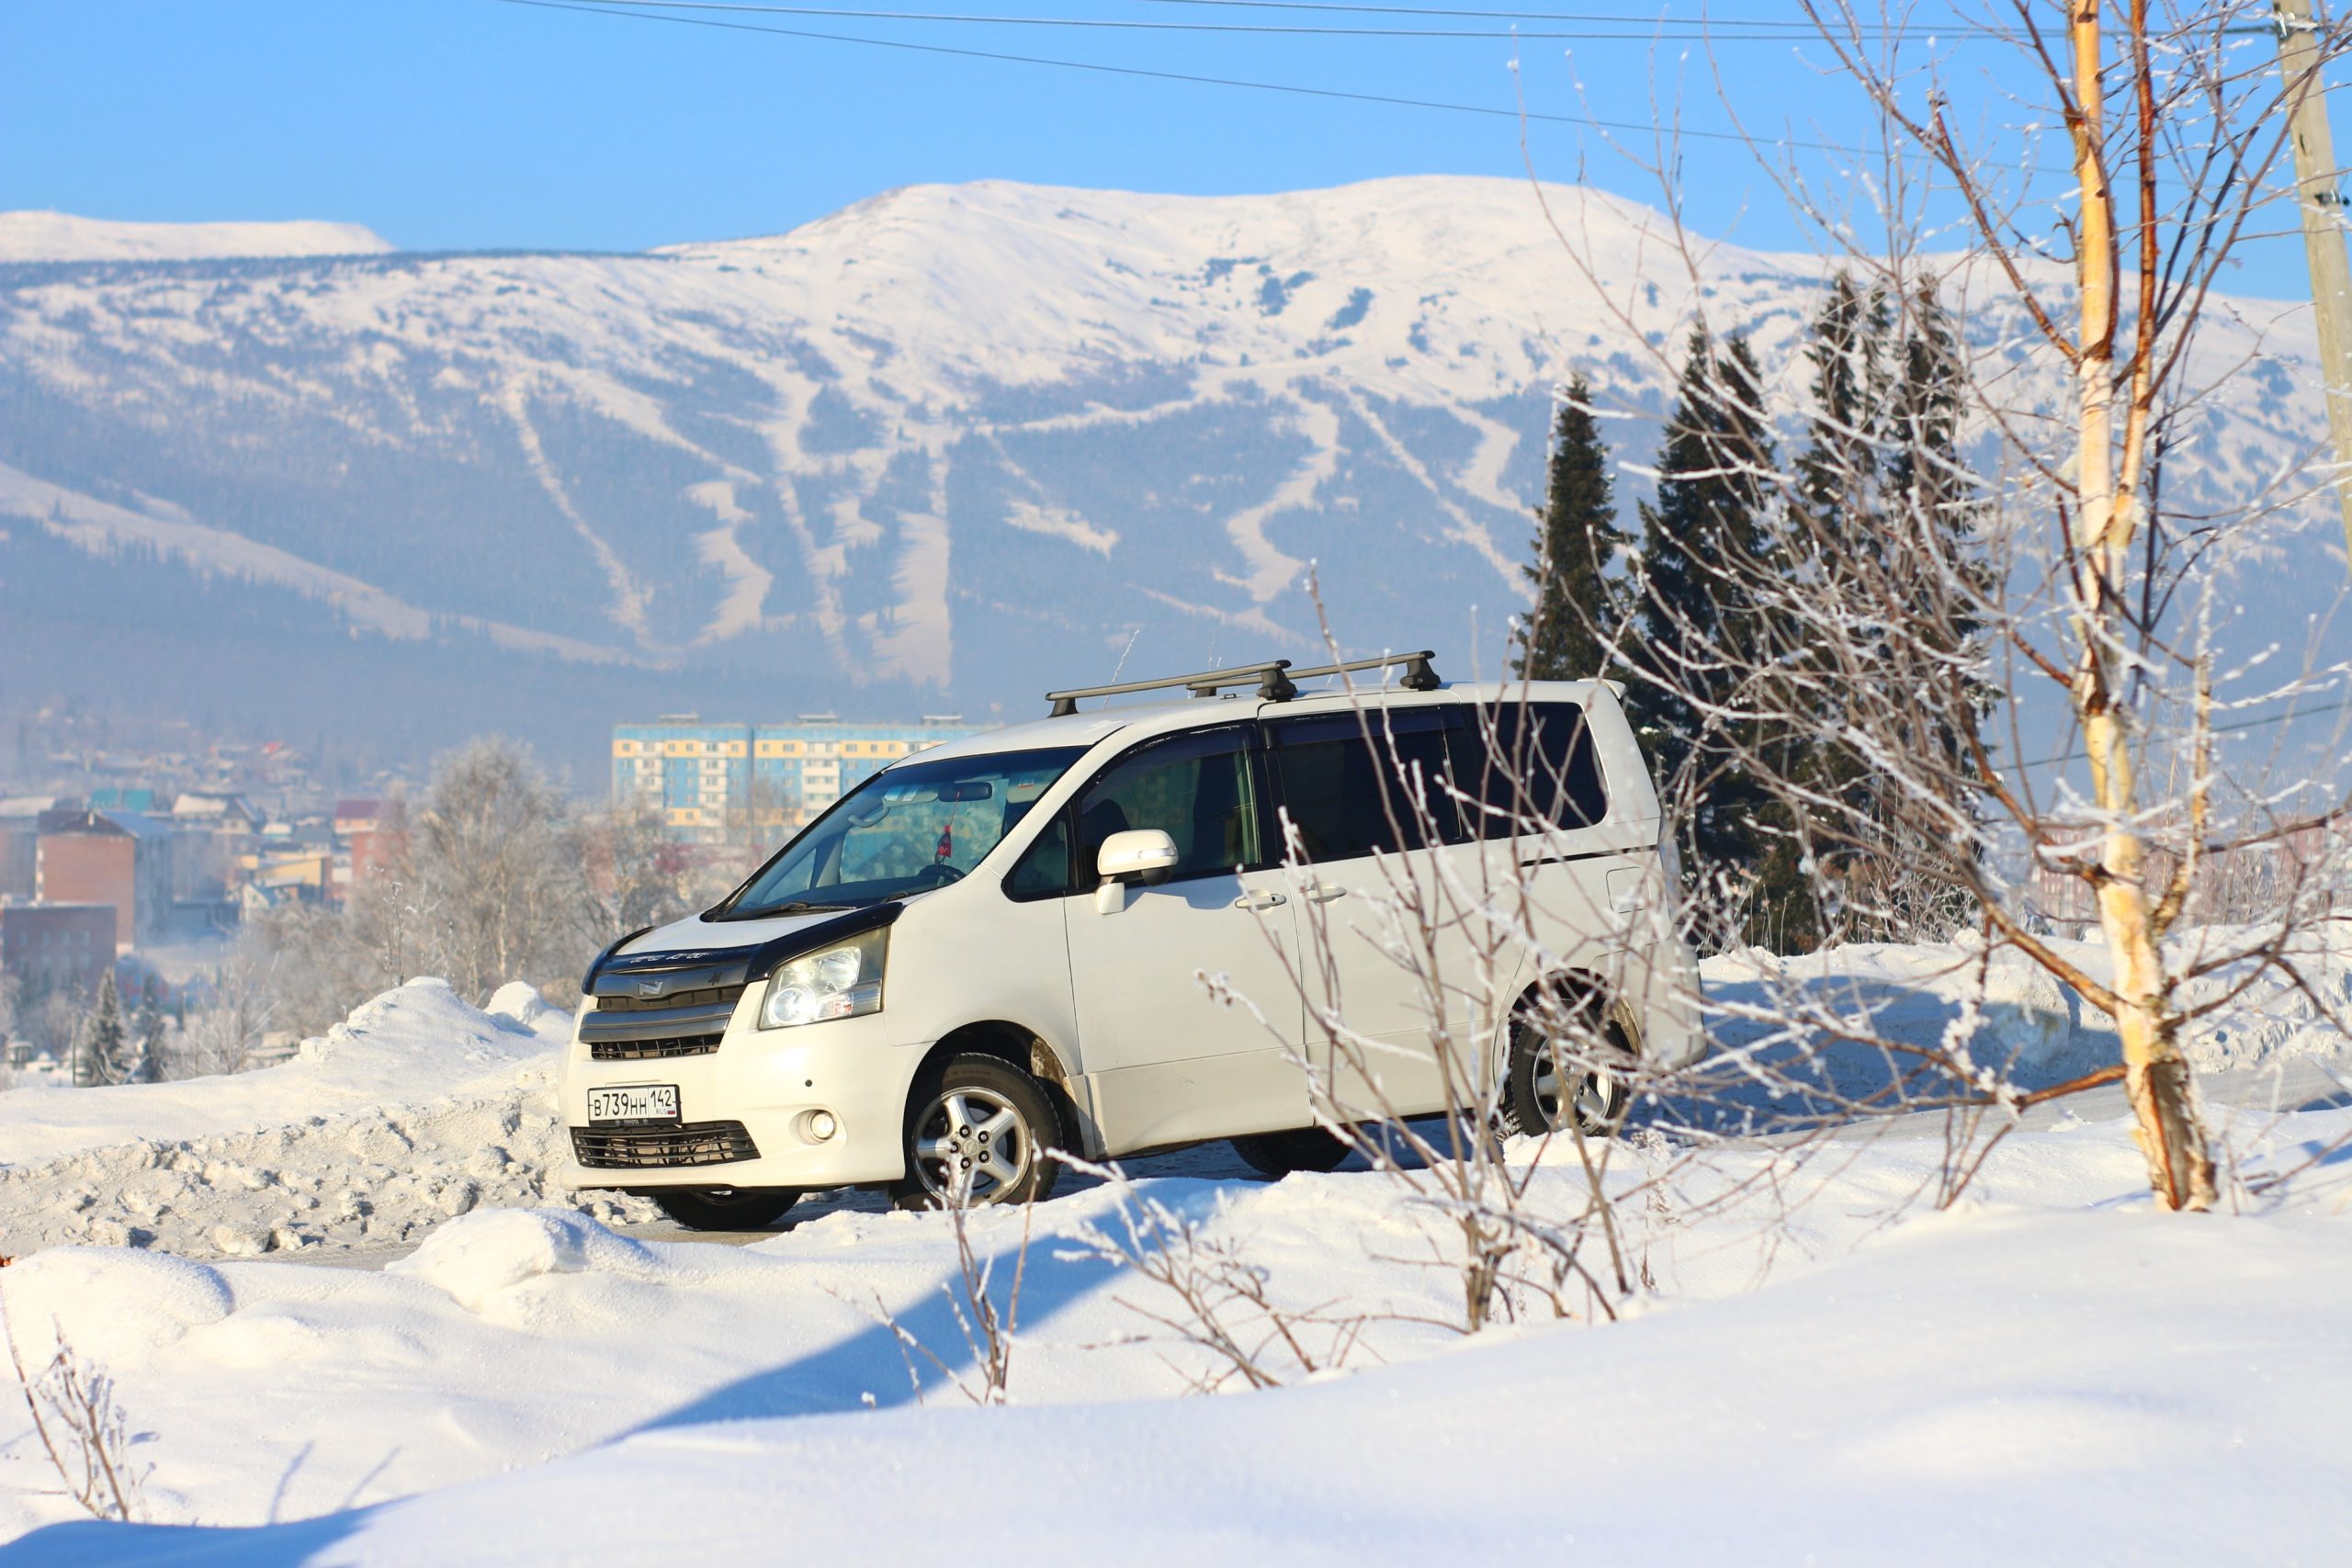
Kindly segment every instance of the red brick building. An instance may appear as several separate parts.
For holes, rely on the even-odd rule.
[[[0,972],[15,979],[27,998],[62,991],[86,997],[94,992],[100,976],[116,960],[118,912],[109,905],[101,904],[0,904]]]
[[[85,809],[49,811],[40,818],[36,860],[39,901],[51,904],[106,904],[117,910],[117,949],[125,950],[162,931],[170,909],[172,870],[168,832],[144,818]]]
[[[337,889],[338,897],[366,884],[390,858],[397,849],[398,829],[379,799],[345,799],[337,801],[333,822],[334,835],[348,854],[347,886]]]

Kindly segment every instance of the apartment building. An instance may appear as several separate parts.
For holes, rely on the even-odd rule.
[[[656,722],[616,725],[612,744],[613,791],[616,801],[640,799],[658,803],[671,834],[684,842],[716,843],[735,835],[778,840],[821,812],[849,788],[899,759],[974,730],[956,716],[926,716],[919,724],[878,724],[842,720],[832,715],[805,715],[791,724],[717,723],[684,714],[664,716]]]

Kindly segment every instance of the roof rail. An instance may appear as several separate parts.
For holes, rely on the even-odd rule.
[[[1273,660],[1192,674],[1046,693],[1051,716],[1066,716],[1075,714],[1078,699],[1185,686],[1195,697],[1211,697],[1224,688],[1256,683],[1262,700],[1283,700],[1297,694],[1285,673],[1291,662],[1287,660]]]
[[[1442,684],[1430,664],[1434,650],[1424,649],[1408,652],[1394,653],[1307,669],[1288,671],[1292,681],[1300,681],[1349,672],[1406,665],[1408,669],[1398,683],[1403,689],[1412,691],[1430,691],[1440,689]]]
[[[1050,717],[1074,716],[1079,699],[1182,687],[1197,697],[1213,697],[1222,689],[1256,683],[1261,701],[1286,701],[1298,695],[1297,680],[1403,665],[1407,667],[1399,684],[1408,691],[1437,690],[1442,684],[1430,664],[1434,650],[1389,654],[1306,670],[1293,670],[1289,660],[1276,660],[1185,675],[1049,692]]]

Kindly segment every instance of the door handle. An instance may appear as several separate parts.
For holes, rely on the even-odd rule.
[[[1233,908],[1261,911],[1286,903],[1285,896],[1262,890],[1247,894],[1236,899]]]
[[[1323,904],[1346,896],[1348,890],[1343,886],[1329,886],[1318,885],[1306,894],[1306,897],[1312,902]]]

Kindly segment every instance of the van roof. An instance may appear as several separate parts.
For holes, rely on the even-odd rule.
[[[901,762],[993,754],[1013,750],[1093,746],[1122,732],[1158,733],[1257,716],[1330,711],[1355,702],[1419,705],[1480,701],[1589,701],[1595,691],[1613,684],[1600,682],[1450,682],[1435,691],[1409,692],[1397,686],[1358,684],[1352,694],[1343,687],[1307,688],[1290,700],[1265,701],[1250,693],[1229,693],[1214,699],[1193,697],[1116,705],[1025,722],[960,737],[917,752]]]

